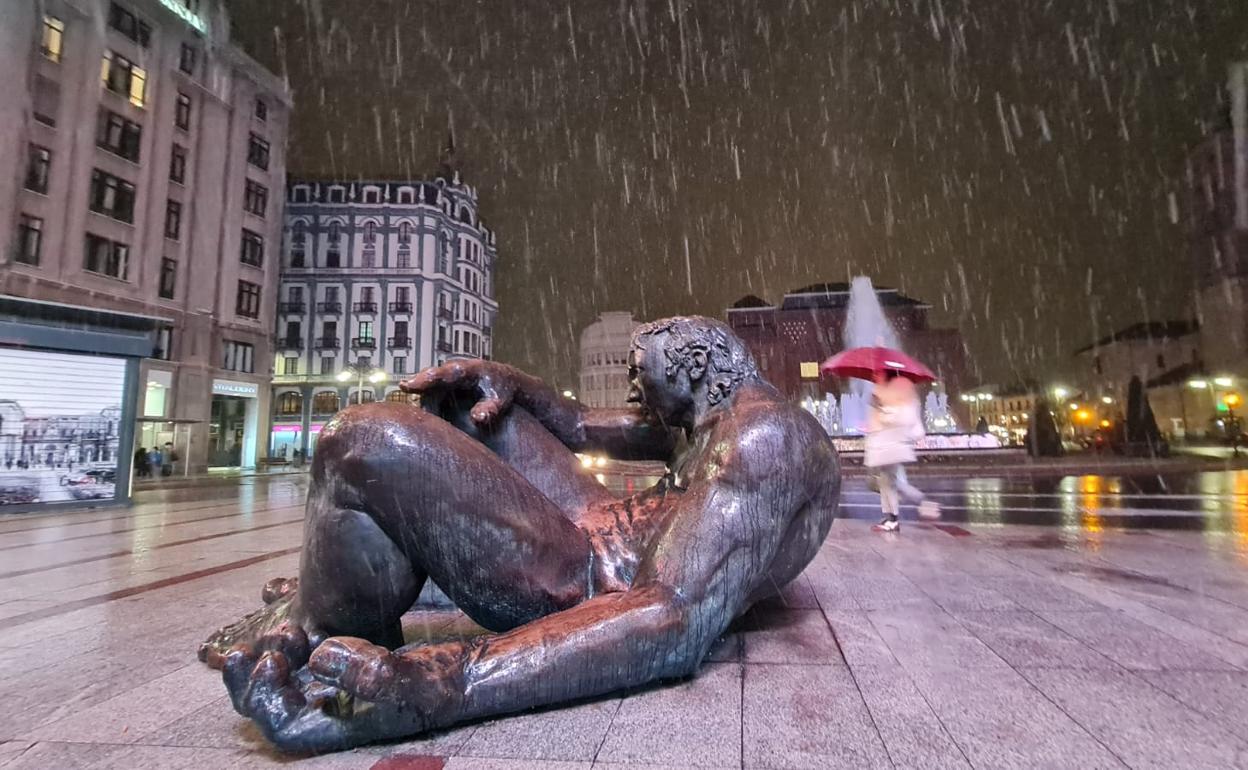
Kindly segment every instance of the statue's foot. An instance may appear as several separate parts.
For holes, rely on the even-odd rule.
[[[198,658],[212,669],[221,669],[227,652],[236,645],[245,644],[258,647],[261,639],[285,625],[299,625],[290,618],[295,597],[294,588],[298,579],[285,579],[290,585],[284,584],[271,589],[277,581],[269,581],[262,594],[267,606],[213,633],[198,649]],[[314,630],[301,628],[300,632],[310,639],[313,647],[324,639],[324,635]]]

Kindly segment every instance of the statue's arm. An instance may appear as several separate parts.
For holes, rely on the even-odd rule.
[[[570,450],[581,453],[602,453],[619,460],[670,460],[676,444],[675,433],[659,422],[647,411],[638,406],[604,409],[588,407],[583,403],[564,396],[537,378],[516,370],[517,384],[514,400],[530,412]]]

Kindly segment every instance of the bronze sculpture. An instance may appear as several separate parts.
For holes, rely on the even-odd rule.
[[[312,473],[299,581],[273,581],[264,589],[268,607],[205,642],[200,656],[221,668],[236,711],[255,720],[268,738],[285,751],[327,751],[693,674],[711,646],[734,618],[796,577],[817,553],[837,511],[841,475],[834,447],[818,423],[761,379],[746,346],[722,323],[697,316],[655,321],[636,330],[629,358],[632,408],[592,410],[513,368],[486,361],[459,361],[422,372],[403,385],[422,397],[422,407],[382,402],[344,410],[322,431]],[[474,622],[494,632],[466,641],[404,646],[399,623],[427,579],[432,579]],[[574,452],[598,452],[620,458],[668,461],[668,475],[653,488],[621,501],[583,471]]]

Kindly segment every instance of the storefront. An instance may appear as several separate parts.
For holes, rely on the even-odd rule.
[[[208,464],[210,468],[229,468],[250,467],[256,455],[256,445],[259,423],[259,387],[256,383],[216,379],[213,382],[208,441]]]
[[[152,352],[153,332],[162,319],[100,311],[89,308],[0,296],[0,403],[0,510],[128,501],[140,359]]]
[[[272,430],[269,449],[269,459],[271,463],[297,463],[309,460],[314,456],[316,441],[325,423],[313,423],[308,426],[306,448],[304,440],[304,426],[300,423],[274,423]]]

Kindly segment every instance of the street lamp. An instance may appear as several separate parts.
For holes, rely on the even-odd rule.
[[[387,380],[387,374],[380,369],[371,367],[371,362],[366,363],[362,360],[352,364],[348,364],[345,370],[339,373],[335,378],[341,382],[348,382],[354,375],[357,379],[356,404],[363,403],[362,399],[363,385],[366,378],[371,383],[375,384]],[[348,397],[348,406],[351,401]]]
[[[1235,416],[1235,409],[1242,404],[1242,399],[1238,393],[1233,392],[1229,392],[1223,395],[1222,400],[1223,404],[1227,407],[1227,424],[1231,439],[1234,457],[1238,457],[1239,429],[1238,423]]]

